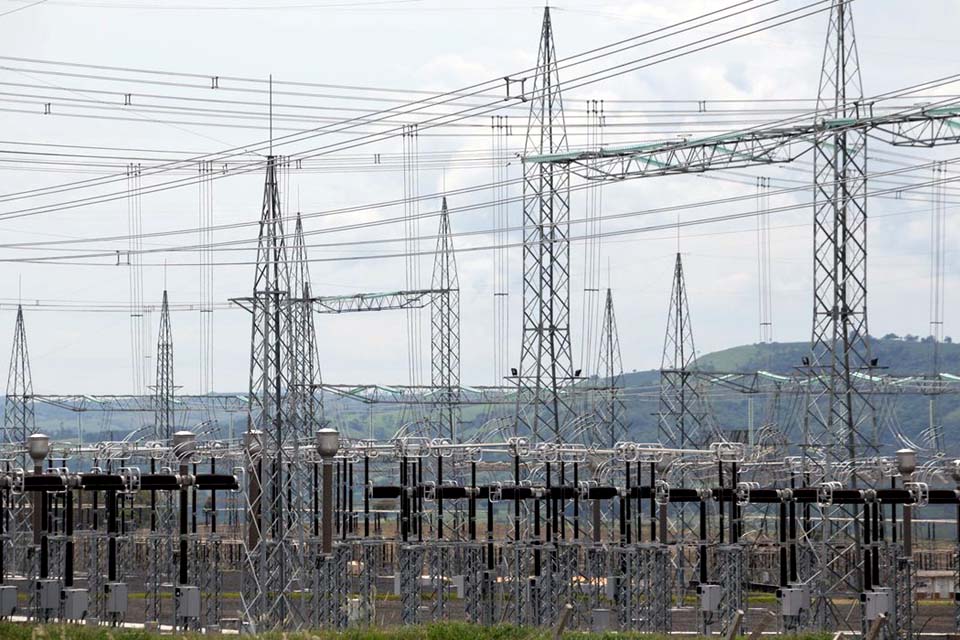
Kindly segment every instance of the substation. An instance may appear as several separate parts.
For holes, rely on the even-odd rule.
[[[949,573],[950,599],[959,587],[960,463],[945,454],[945,433],[934,433],[935,450],[882,441],[879,414],[905,396],[957,394],[960,377],[944,373],[898,378],[873,359],[867,332],[867,140],[878,138],[921,155],[924,148],[960,142],[956,96],[910,108],[884,109],[884,102],[901,94],[862,95],[850,0],[831,0],[816,8],[828,22],[817,109],[806,117],[727,134],[650,144],[569,149],[564,128],[560,73],[549,8],[543,14],[537,66],[527,75],[503,79],[504,100],[529,106],[523,169],[523,304],[521,358],[516,367],[505,362],[502,386],[467,386],[460,383],[460,294],[448,202],[443,201],[430,288],[332,297],[312,294],[302,224],[281,209],[280,175],[296,158],[267,157],[255,276],[250,294],[231,301],[251,314],[250,385],[247,395],[175,393],[170,310],[164,291],[152,394],[137,396],[42,395],[33,393],[24,309],[18,311],[4,417],[6,443],[0,456],[0,615],[17,620],[81,622],[94,625],[143,624],[147,629],[256,632],[458,620],[572,629],[712,633],[846,631],[872,638],[911,638],[920,635],[917,519],[940,518],[953,533],[934,552]],[[677,253],[658,397],[658,442],[629,442],[612,291],[606,292],[596,377],[585,379],[574,366],[571,347],[569,197],[572,179],[602,183],[794,161],[813,157],[814,296],[811,348],[792,374],[700,371],[696,363],[681,254]],[[315,314],[429,309],[431,380],[420,385],[351,387],[320,382]],[[79,411],[139,412],[151,416],[150,425],[117,441],[78,445],[54,442],[35,428],[35,408],[39,403]],[[345,430],[324,412],[323,400],[335,396],[416,408],[391,439],[371,439]],[[799,408],[739,438],[712,417],[709,399],[717,388]],[[207,407],[248,416],[246,430],[229,439],[176,423],[182,407]],[[464,407],[500,407],[498,416],[465,438],[460,429]],[[772,604],[759,611],[747,602],[749,593],[766,593]]]

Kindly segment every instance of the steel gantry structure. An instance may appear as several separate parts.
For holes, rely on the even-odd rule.
[[[431,385],[421,387],[414,385],[396,386],[315,384],[313,388],[369,402],[382,401],[389,397],[392,402],[413,405],[427,405],[433,408],[428,433],[454,441],[459,440],[460,406],[465,398],[460,383],[460,297],[453,236],[446,196],[442,200],[431,288],[380,293],[362,293],[349,295],[312,297],[307,299],[318,314],[337,314],[397,310],[414,310],[429,307],[431,323],[430,353],[431,357]],[[482,391],[483,397],[492,397]]]

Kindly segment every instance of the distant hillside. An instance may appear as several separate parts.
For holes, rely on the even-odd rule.
[[[809,355],[810,347],[806,342],[781,343],[744,345],[704,355],[698,360],[699,368],[718,371],[747,371],[764,370],[786,374],[801,365],[803,357]],[[891,335],[871,341],[871,355],[878,360],[878,366],[886,373],[897,375],[914,375],[928,373],[932,370],[933,346],[932,342],[911,336],[905,339]],[[960,373],[960,345],[951,342],[942,342],[938,348],[941,371]]]
[[[75,439],[82,428],[85,441],[120,438],[152,419],[152,415],[116,414],[92,412],[78,415],[52,406],[39,404],[35,407],[37,428],[60,440]],[[744,345],[704,355],[698,361],[698,368],[711,371],[748,372],[763,370],[779,373],[793,373],[809,352],[809,345],[801,342]],[[336,421],[341,428],[355,436],[370,434],[377,438],[389,438],[403,422],[410,420],[413,416],[396,406],[379,406],[371,414],[368,407],[349,400],[328,396],[326,400],[328,417]],[[642,441],[657,441],[658,388],[661,377],[657,369],[624,373],[623,385],[632,389],[624,398],[631,439]],[[888,336],[872,340],[872,354],[886,373],[904,375],[918,375],[931,372],[932,343],[912,337],[903,338]],[[895,424],[912,439],[919,439],[928,422],[929,397],[916,395],[898,396],[892,410],[881,410],[881,440],[891,446],[899,444],[890,436],[890,426]],[[710,396],[710,409],[720,427],[729,432],[742,431],[748,428],[750,398],[745,394],[715,388]],[[802,404],[793,399],[783,398],[778,406],[772,406],[768,397],[753,397],[752,408],[755,427],[774,419],[778,424],[795,426],[802,414]],[[946,435],[960,432],[960,396],[945,395],[939,398],[939,413]],[[960,345],[950,342],[939,345],[940,370],[960,375]],[[473,406],[462,409],[462,433],[468,434],[480,428],[492,415],[485,407]],[[222,434],[239,433],[245,428],[246,416],[236,414],[216,416]],[[178,415],[178,423],[191,426],[208,417]]]
[[[697,368],[708,371],[749,372],[761,370],[785,374],[794,373],[811,350],[807,342],[780,343],[743,345],[704,355],[699,358]],[[877,358],[880,371],[893,375],[922,375],[932,372],[933,344],[930,340],[911,336],[890,335],[871,339],[871,356]],[[891,410],[882,412],[880,440],[894,447],[897,443],[889,436],[891,426],[896,425],[910,438],[919,441],[921,432],[928,427],[929,398],[915,394],[898,397]],[[722,428],[729,431],[742,430],[748,425],[748,403],[745,395],[726,393],[711,398],[711,410]],[[656,440],[657,401],[644,396],[641,400],[628,400],[628,409],[635,438]],[[940,420],[945,434],[956,433],[960,428],[960,397],[945,395],[938,399]],[[960,346],[948,338],[938,346],[939,371],[960,374]],[[790,420],[789,409],[771,407],[767,401],[759,398],[754,404],[754,424],[773,418],[775,410],[778,420]],[[659,373],[654,370],[630,372],[624,375],[624,386],[641,387],[659,384]]]

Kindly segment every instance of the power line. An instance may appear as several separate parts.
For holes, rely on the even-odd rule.
[[[758,213],[756,209],[697,219],[687,221],[675,221],[628,229],[616,229],[594,234],[586,234],[570,237],[570,241],[577,241],[626,235],[677,228],[682,228],[757,217]],[[45,256],[26,258],[0,258],[0,262],[45,264],[90,264],[67,261],[91,258],[115,257],[115,251],[108,251],[84,256],[69,255],[61,256]],[[309,262],[334,262],[433,255],[431,251],[401,251],[377,254],[318,258],[310,258]],[[874,191],[872,196],[877,196],[929,187],[937,181],[928,181],[905,187],[897,187]],[[781,213],[806,209],[810,207],[809,201],[804,203],[768,208],[765,214]],[[600,216],[605,221],[650,215],[657,211],[642,211]],[[456,252],[469,252],[493,250],[502,247],[497,245],[484,245],[469,247],[459,247]],[[248,266],[256,263],[252,261],[222,261],[213,263],[214,266]],[[941,179],[944,184],[960,181],[960,175]],[[194,263],[165,263],[163,265],[176,266],[198,266]],[[174,252],[168,248],[158,250],[144,250],[143,253]],[[521,247],[522,243],[515,242],[502,245],[508,248]],[[477,235],[482,232],[462,232],[454,235]],[[197,246],[176,250],[180,251],[197,251]],[[586,219],[577,219],[569,221],[573,224],[583,223]],[[352,243],[338,243],[329,246],[338,247],[347,246]],[[213,248],[212,251],[235,250],[235,249]],[[307,245],[307,248],[325,247],[323,245]],[[102,263],[96,266],[115,266]],[[490,230],[484,230],[482,234],[489,234]]]
[[[356,118],[347,120],[342,123],[346,126],[341,129],[331,131],[329,127],[320,127],[295,134],[290,134],[286,136],[282,136],[275,141],[278,144],[290,144],[294,139],[303,140],[322,135],[327,135],[331,133],[337,133],[355,128],[357,125]],[[412,106],[417,108],[411,109],[410,113],[418,112],[429,106],[435,106],[438,104],[443,104],[455,102],[459,93],[452,97],[447,97],[455,94],[449,92],[445,94],[440,94],[435,98],[445,98],[439,102],[435,102],[431,100],[419,100],[404,106]],[[372,141],[379,141],[391,138],[401,133],[400,128],[380,134],[370,135],[363,135],[353,141],[353,146],[357,146],[360,144],[368,144]],[[674,25],[660,29],[654,30],[645,34],[603,47],[597,48],[564,60],[570,60],[579,56],[588,54],[638,38],[644,37],[647,35],[659,33],[670,29],[674,26],[687,24],[698,19],[698,18],[683,21]],[[701,47],[685,53],[678,53],[665,60],[649,63],[636,68],[636,69],[679,57],[697,51],[737,39],[737,37],[731,37],[725,40]],[[738,37],[743,37],[747,35],[783,24],[824,11],[827,8],[822,8],[810,13],[794,17],[784,22],[768,26]],[[297,154],[297,158],[305,158],[312,157],[306,154],[322,152],[327,153],[331,152],[331,147],[335,147],[336,144],[313,149]],[[602,70],[573,79],[582,83],[575,86],[584,86],[599,81],[595,79],[590,81],[590,77],[603,72]],[[481,115],[499,110],[503,106],[499,101],[490,104],[486,111],[479,112]],[[788,15],[812,6],[818,5],[830,0],[818,0],[815,2],[795,10],[789,11],[778,15]],[[468,108],[452,114],[449,117],[461,118],[475,110],[475,108]],[[438,125],[437,118],[430,118],[417,126],[434,127]],[[731,33],[738,29],[734,29],[708,38],[699,40],[680,47],[687,46],[691,44],[697,44],[713,38]],[[254,163],[253,166],[244,166],[236,172],[245,172],[262,167],[262,163]],[[97,185],[106,184],[106,180],[91,180],[66,186],[75,186],[78,184],[88,183],[93,183]],[[770,18],[737,28],[742,29],[766,22],[770,20]],[[482,85],[492,82],[499,82],[499,80],[469,86],[464,90],[470,90]],[[85,204],[79,204],[79,200],[67,204],[73,205],[68,208],[74,208],[77,206],[85,206]],[[262,147],[263,143],[256,145],[248,145],[245,150],[255,149],[258,147]],[[735,7],[745,4],[753,0],[749,0],[731,6]],[[60,192],[54,188],[44,193],[55,193]],[[713,15],[724,10],[720,10],[703,15],[708,16]],[[645,60],[660,54],[655,54],[652,56],[646,56],[640,60]],[[234,148],[224,153],[236,152],[239,148]],[[0,198],[0,201],[9,200],[9,195],[4,198]],[[210,158],[195,158],[194,161]],[[716,21],[716,19],[707,22],[706,25]],[[371,115],[378,115],[383,112],[376,112]],[[225,160],[218,158],[219,163]],[[163,171],[154,170],[154,173]],[[672,51],[679,48],[675,47]],[[88,184],[84,186],[93,186]],[[347,143],[339,143],[342,145]]]

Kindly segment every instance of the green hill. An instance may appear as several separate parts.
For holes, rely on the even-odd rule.
[[[717,371],[748,371],[765,370],[780,373],[790,372],[802,364],[802,358],[810,353],[809,344],[804,342],[789,342],[738,346],[702,356],[698,362],[699,368]],[[920,340],[912,336],[908,339],[891,337],[871,340],[871,355],[878,360],[878,365],[884,373],[896,375],[917,375],[932,372],[933,343],[927,340]],[[940,370],[960,374],[960,345],[951,342],[938,345]]]
[[[782,397],[777,403],[767,396],[753,396],[714,386],[710,392],[709,408],[717,424],[725,431],[733,433],[748,431],[752,411],[754,428],[774,421],[790,434],[800,432],[796,427],[803,415],[803,404],[798,398]],[[761,370],[785,374],[795,372],[809,352],[809,345],[801,341],[737,346],[701,356],[697,365],[702,371],[753,372]],[[79,415],[47,405],[37,404],[36,409],[36,427],[59,440],[74,440],[82,427],[85,442],[121,438],[151,419],[152,415],[88,413]],[[396,406],[380,405],[370,414],[369,407],[350,400],[327,396],[327,416],[352,435],[387,439],[415,415]],[[656,441],[659,406],[658,392],[660,373],[656,369],[624,373],[622,385],[631,389],[624,397],[630,439],[637,441]],[[898,375],[921,375],[932,371],[932,342],[911,338],[887,337],[872,340],[872,355],[883,372]],[[915,395],[884,396],[879,427],[880,440],[887,446],[897,447],[901,444],[892,436],[894,426],[918,443],[928,423],[930,397]],[[941,424],[945,434],[956,433],[960,427],[960,396],[944,395],[937,399]],[[462,433],[472,434],[493,416],[488,408],[475,405],[464,407]],[[960,344],[945,342],[939,345],[940,370],[960,375]],[[238,434],[245,428],[245,415],[216,415],[221,435]],[[189,427],[208,416],[178,415],[178,423]],[[504,412],[512,407],[500,407]]]
[[[697,368],[704,371],[741,372],[767,371],[782,374],[795,373],[810,352],[809,344],[804,342],[787,342],[738,346],[704,355],[698,359]],[[911,440],[921,443],[923,431],[928,427],[930,398],[916,393],[877,398],[879,439],[885,446],[896,447],[901,445],[893,436],[894,428],[901,430]],[[892,335],[871,339],[871,356],[877,359],[878,370],[882,373],[901,376],[929,374],[933,369],[933,343],[928,339],[920,339],[914,336],[899,337]],[[747,430],[750,421],[750,403],[748,395],[715,389],[710,399],[710,410],[722,429],[732,432]],[[782,398],[775,404],[769,397],[759,396],[752,401],[753,427],[773,420],[784,426],[795,425],[802,416],[802,404],[794,399]],[[633,437],[642,440],[656,440],[658,401],[654,398],[628,399],[628,409]],[[936,399],[938,414],[945,434],[955,433],[960,426],[960,397],[944,395]],[[939,371],[960,375],[960,345],[946,339],[938,348]],[[659,374],[656,370],[632,372],[624,375],[624,385],[628,387],[642,387],[659,384]]]

